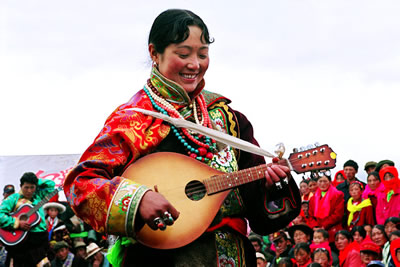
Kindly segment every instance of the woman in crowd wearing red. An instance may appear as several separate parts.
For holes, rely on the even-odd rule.
[[[369,198],[366,199],[362,199],[363,184],[357,181],[353,181],[349,186],[349,192],[351,197],[349,199],[347,203],[347,207],[346,211],[347,217],[347,228],[350,232],[354,226],[361,226],[365,224],[369,224],[374,225],[375,223],[373,208],[371,202]]]
[[[309,186],[308,185],[308,180],[302,180],[300,183],[299,187],[301,195],[302,201],[308,201],[313,195],[313,194],[310,190]]]
[[[387,166],[389,167],[382,168],[379,172],[379,176],[382,180],[385,187],[384,193],[379,195],[377,203],[376,216],[376,220],[378,224],[384,224],[385,220],[390,217],[398,217],[400,213],[400,182],[397,169],[393,166]]]
[[[385,192],[385,188],[379,177],[379,173],[374,171],[367,175],[367,184],[364,191],[362,195],[363,199],[365,199],[369,198],[371,201],[374,211],[374,216],[377,205],[377,200],[379,195]]]
[[[356,242],[352,240],[352,236],[351,235],[348,231],[344,230],[339,230],[335,235],[335,245],[339,252],[339,258],[340,266],[343,267],[350,267],[359,266],[362,264],[360,254],[360,245]]]
[[[331,183],[330,177],[328,172],[323,173],[319,173],[317,182],[318,188],[314,196],[310,199],[309,208],[309,213],[312,218],[313,222],[313,227],[322,228],[328,231],[329,235],[329,241],[330,243],[334,242],[334,236],[337,231],[342,229],[342,225],[341,225],[344,212],[344,197],[342,192],[337,190]]]
[[[335,187],[337,187],[337,185],[342,183],[347,179],[345,174],[344,171],[345,170],[342,170],[338,171],[335,175],[333,182],[332,180],[332,185]]]

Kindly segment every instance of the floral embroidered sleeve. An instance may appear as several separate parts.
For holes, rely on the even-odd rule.
[[[64,188],[68,201],[72,208],[84,221],[92,226],[96,231],[125,236],[134,236],[134,224],[138,206],[143,195],[149,189],[145,186],[120,176],[124,170],[137,159],[153,150],[168,133],[170,128],[157,119],[134,112],[126,109],[136,106],[146,109],[152,110],[151,104],[141,90],[126,104],[119,107],[107,120],[102,130],[93,143],[83,154],[77,166],[70,172],[65,181]]]

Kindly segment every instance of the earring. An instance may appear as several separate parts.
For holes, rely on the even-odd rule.
[[[154,61],[153,62],[153,67],[158,68],[158,64]]]

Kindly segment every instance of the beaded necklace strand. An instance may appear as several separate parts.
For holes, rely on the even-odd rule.
[[[213,154],[216,150],[216,141],[206,136],[193,133],[184,128],[177,128],[171,124],[171,128],[174,134],[183,145],[189,156],[203,162],[207,162],[213,158]],[[149,79],[143,89],[149,98],[154,108],[161,113],[170,116],[170,117],[184,119],[184,117],[177,111],[174,106],[161,96],[161,95],[153,85]],[[208,115],[207,106],[203,96],[199,95],[193,102],[193,112],[196,123],[211,128],[212,126],[211,121]],[[201,116],[201,122],[199,119]]]

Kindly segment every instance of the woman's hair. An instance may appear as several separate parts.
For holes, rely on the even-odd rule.
[[[389,234],[389,241],[393,235],[394,236],[400,237],[400,230],[397,230],[393,231],[393,232]]]
[[[308,254],[312,253],[311,252],[310,249],[309,244],[305,243],[306,242],[302,242],[297,244],[296,244],[294,248],[294,253],[295,255],[298,251],[302,249],[303,250]]]
[[[376,228],[377,229],[381,231],[388,241],[389,239],[384,229],[384,226],[379,224],[378,225],[374,225],[372,228],[372,230]]]
[[[367,177],[367,181],[368,179],[368,177],[372,175],[373,176],[380,181],[381,181],[380,176],[379,178],[379,173],[375,171],[374,171],[370,173],[369,173]]]
[[[328,231],[324,230],[326,229],[319,228],[313,231],[315,232],[313,233],[318,232],[316,233],[321,233],[325,239],[329,239],[329,235]]]
[[[21,187],[24,183],[28,183],[36,185],[38,184],[38,179],[36,175],[32,172],[25,172],[20,179],[20,183]]]
[[[360,188],[361,192],[364,190],[364,186],[361,182],[357,181],[354,181],[350,183],[349,188],[350,190],[350,187],[354,186],[358,186]]]
[[[292,260],[288,257],[282,257],[277,265],[279,267],[290,267],[294,266],[294,264]]]
[[[364,239],[366,236],[366,232],[363,226],[353,226],[355,227],[351,230],[351,234],[353,237],[355,233],[358,232]]]
[[[316,262],[313,262],[309,264],[308,263],[307,267],[321,267],[321,265],[320,264]]]
[[[304,179],[300,182],[300,184],[305,183],[307,186],[309,182],[309,181]]]
[[[331,256],[329,251],[326,248],[320,247],[318,248],[317,248],[313,251],[312,256],[312,260],[314,260],[314,257],[316,253],[321,252],[325,254],[326,254],[326,255],[328,259],[329,262],[331,260]]]
[[[390,222],[391,222],[396,225],[396,226],[400,224],[400,218],[398,217],[390,217],[386,219],[384,223],[384,226]]]
[[[335,237],[335,241],[336,239],[339,234],[345,236],[345,238],[349,240],[349,242],[352,242],[353,240],[353,238],[351,234],[346,230],[341,230],[337,232],[336,231]]]
[[[155,49],[158,53],[162,54],[167,46],[173,43],[175,44],[180,43],[184,41],[188,38],[190,33],[189,26],[197,26],[202,30],[201,41],[207,44],[214,42],[214,39],[210,38],[207,26],[199,16],[188,10],[178,9],[170,9],[161,13],[154,21],[149,34],[148,44],[152,43]]]

